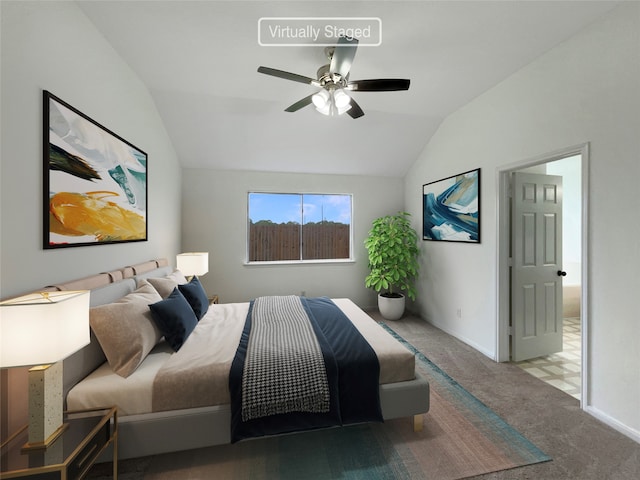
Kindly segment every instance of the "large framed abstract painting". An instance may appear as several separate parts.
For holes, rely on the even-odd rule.
[[[423,239],[427,240],[480,243],[480,169],[476,169],[423,185]]]
[[[44,248],[54,248],[142,241],[147,241],[147,154],[130,143],[47,91],[44,91],[43,157],[44,161]]]

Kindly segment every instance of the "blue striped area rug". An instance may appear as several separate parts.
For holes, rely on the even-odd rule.
[[[416,356],[416,366],[422,375],[429,381],[431,390],[431,407],[424,420],[424,430],[429,435],[446,437],[445,443],[461,433],[468,439],[475,438],[468,447],[455,452],[455,448],[447,447],[447,461],[454,465],[457,472],[435,472],[431,470],[421,476],[409,471],[407,476],[398,478],[448,478],[457,479],[549,461],[552,458],[543,452],[431,361],[421,352],[385,324],[379,324]],[[442,425],[459,424],[450,429]]]
[[[386,325],[381,325],[416,355],[416,368],[431,383],[431,410],[423,416],[424,426],[421,432],[413,432],[413,419],[397,419],[378,424],[367,424],[266,438],[155,457],[144,473],[144,479],[155,480],[174,478],[221,479],[280,479],[291,480],[310,479],[329,480],[422,479],[445,480],[459,479],[547,461],[551,459],[434,364],[427,357]],[[132,478],[123,473],[122,479]]]

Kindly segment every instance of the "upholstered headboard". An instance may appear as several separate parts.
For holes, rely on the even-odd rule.
[[[127,266],[117,270],[102,273],[76,280],[46,287],[49,290],[91,290],[90,303],[91,307],[107,304],[115,301],[134,291],[137,287],[138,281],[143,278],[156,277],[162,277],[170,274],[173,270],[166,259],[159,259],[131,266]],[[63,365],[64,377],[64,399],[69,391],[78,382],[107,360],[95,336],[91,332],[91,343],[65,360]]]

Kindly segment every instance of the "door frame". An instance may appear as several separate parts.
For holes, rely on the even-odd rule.
[[[581,368],[581,407],[591,404],[588,395],[589,364],[588,360],[589,314],[589,239],[588,210],[589,188],[589,144],[588,142],[513,163],[497,167],[496,171],[497,209],[497,289],[497,318],[495,359],[500,362],[510,361],[509,338],[510,296],[510,234],[511,228],[509,192],[510,174],[515,171],[581,154],[581,180],[582,194],[581,209],[582,225],[581,240],[582,244],[581,259],[582,264],[581,275]]]

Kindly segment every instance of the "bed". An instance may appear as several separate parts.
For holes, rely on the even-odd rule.
[[[155,336],[142,358],[126,359],[116,359],[102,338],[104,349],[95,335],[106,326],[112,330],[122,330],[122,325],[117,325],[122,312],[136,312],[127,302],[130,298],[153,291],[163,300],[173,284],[186,281],[164,258],[49,287],[56,290],[91,289],[92,322],[91,343],[64,361],[64,392],[67,410],[75,410],[117,405],[119,414],[119,458],[123,459],[232,443],[232,403],[229,396],[229,371],[238,349],[238,343],[243,334],[250,302],[209,305],[193,331],[176,352],[169,342],[170,336]],[[383,420],[408,417],[407,428],[420,429],[422,414],[429,410],[429,384],[415,372],[414,356],[350,300],[329,299],[352,323],[373,349],[379,360],[379,408]],[[196,369],[194,373],[187,375],[181,369],[206,350],[215,352],[207,361],[210,367]],[[138,332],[124,332],[114,336],[135,344]],[[93,322],[103,310],[110,312],[102,326]],[[185,382],[187,376],[194,375],[196,381]],[[215,376],[212,371],[224,372],[226,376]],[[124,376],[113,370],[128,370]]]

